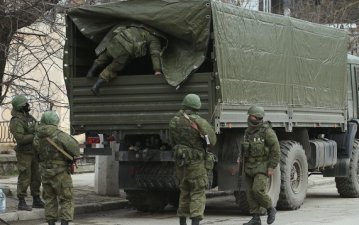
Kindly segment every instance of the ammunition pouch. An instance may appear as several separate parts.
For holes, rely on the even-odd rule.
[[[176,161],[176,165],[180,167],[190,164],[191,161],[200,161],[205,159],[204,156],[204,152],[202,151],[190,148],[188,146],[182,145],[176,145],[174,148],[174,156]]]

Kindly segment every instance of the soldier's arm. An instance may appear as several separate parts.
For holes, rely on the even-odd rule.
[[[280,158],[280,148],[278,139],[275,133],[272,129],[267,129],[266,134],[265,144],[269,149],[269,162],[268,167],[271,168],[275,169],[277,166],[279,162]]]
[[[12,119],[10,123],[10,131],[14,137],[17,143],[17,144],[22,145],[32,144],[34,136],[33,134],[25,134],[25,130],[24,125],[19,119],[15,118],[16,119]]]
[[[153,70],[156,72],[160,72],[161,70],[161,59],[160,55],[161,49],[161,44],[160,39],[152,35],[149,35],[148,41],[148,45],[149,51],[151,58],[153,66]]]
[[[65,151],[71,155],[71,156],[76,157],[80,155],[80,151],[79,144],[73,137],[63,132],[60,132],[57,137],[60,141],[61,142],[63,147]]]
[[[200,117],[199,117],[195,119],[195,121],[199,127],[200,130],[203,135],[208,135],[209,140],[210,142],[210,146],[212,147],[216,144],[217,140],[217,138],[213,127],[204,119]]]

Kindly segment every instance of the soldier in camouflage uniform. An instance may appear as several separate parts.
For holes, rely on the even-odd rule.
[[[74,138],[58,129],[59,118],[56,112],[52,111],[47,111],[42,115],[39,127],[37,128],[34,140],[34,146],[39,156],[40,168],[43,180],[43,195],[45,202],[45,216],[49,225],[54,225],[58,218],[61,219],[61,225],[68,225],[73,219],[74,212],[73,193],[73,188],[72,179],[70,173],[70,168],[72,161],[67,158],[53,145],[47,140],[47,138],[51,139],[54,143],[66,152],[72,157],[77,156],[80,154],[78,142]]]
[[[261,214],[261,207],[267,209],[267,223],[272,224],[275,219],[276,209],[273,207],[271,199],[266,192],[268,183],[268,177],[273,176],[274,171],[278,164],[280,159],[280,149],[278,140],[276,134],[272,129],[269,122],[263,122],[264,110],[261,106],[252,106],[248,111],[248,127],[245,132],[244,141],[242,145],[242,149],[244,157],[244,166],[246,186],[246,191],[250,212],[254,217],[248,222],[243,225],[261,225],[260,212]]]
[[[154,73],[156,75],[161,75],[161,48],[160,35],[152,29],[148,28],[132,26],[127,27],[119,26],[108,33],[96,49],[96,53],[99,53],[97,58],[87,74],[88,79],[89,78],[97,76],[99,72],[101,72],[97,81],[93,86],[91,90],[94,94],[99,94],[99,89],[104,82],[108,82],[116,77],[117,73],[121,71],[130,59],[137,58],[145,56],[148,51],[151,56]]]
[[[35,157],[33,146],[33,141],[35,129],[37,122],[34,117],[29,114],[30,110],[30,106],[26,97],[21,95],[18,95],[13,98],[12,103],[13,108],[11,114],[12,114],[12,118],[10,122],[10,130],[14,137],[17,143],[16,149],[17,165],[19,173],[17,187],[17,194],[19,201],[18,210],[22,210],[31,211],[31,208],[26,203],[25,198],[27,195],[27,190],[29,186],[33,197],[33,208],[43,208],[44,204],[40,198],[40,193],[41,179],[37,157]]]
[[[209,141],[211,146],[215,145],[216,141],[216,136],[213,128],[208,122],[197,114],[198,111],[201,107],[201,102],[199,96],[194,94],[188,94],[184,99],[182,103],[183,107],[171,120],[169,124],[170,134],[171,140],[175,150],[176,166],[176,177],[180,190],[179,206],[177,212],[180,221],[180,225],[186,225],[186,218],[189,217],[192,221],[192,225],[198,225],[201,219],[203,219],[206,199],[205,194],[205,190],[208,185],[208,180],[207,171],[205,163],[206,151],[204,147],[204,136],[208,136]]]

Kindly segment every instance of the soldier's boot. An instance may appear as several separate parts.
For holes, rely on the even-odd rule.
[[[46,222],[48,222],[48,225],[56,225],[56,221],[54,220],[50,220]]]
[[[186,217],[179,217],[179,221],[180,225],[187,225],[186,221]]]
[[[27,205],[25,200],[24,197],[19,197],[18,210],[26,211],[30,211],[32,210],[31,207],[30,207]]]
[[[44,208],[44,203],[39,196],[35,196],[34,195],[33,200],[32,208]]]
[[[191,224],[194,225],[199,225],[201,220],[199,217],[193,217],[195,218],[191,218],[192,222]]]
[[[97,77],[101,71],[105,68],[105,65],[101,65],[94,63],[93,63],[91,67],[87,73],[86,77],[89,79],[90,78]]]
[[[69,221],[63,220],[61,220],[61,225],[69,225]]]
[[[249,222],[242,224],[245,225],[261,225],[261,220],[259,215],[258,214],[254,214],[252,218]]]
[[[91,89],[91,91],[92,91],[94,95],[98,95],[99,94],[99,90],[103,83],[105,83],[105,80],[104,80],[100,78],[96,81],[96,82]]]
[[[267,219],[267,224],[272,224],[275,220],[275,216],[277,212],[277,210],[273,207],[269,208],[267,210],[267,216],[268,214]]]

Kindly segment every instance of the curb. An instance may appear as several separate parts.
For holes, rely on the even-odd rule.
[[[311,188],[315,187],[316,186],[320,186],[330,184],[334,184],[335,182],[334,178],[330,180],[323,180],[308,182],[308,189]]]
[[[126,200],[120,200],[116,201],[112,201],[100,203],[93,203],[75,206],[75,216],[81,214],[95,212],[104,211],[108,210],[121,209],[129,207],[129,202]],[[31,211],[19,211],[0,214],[0,218],[7,222],[11,222],[29,220],[33,220],[44,219],[45,217],[44,209],[34,209]]]

